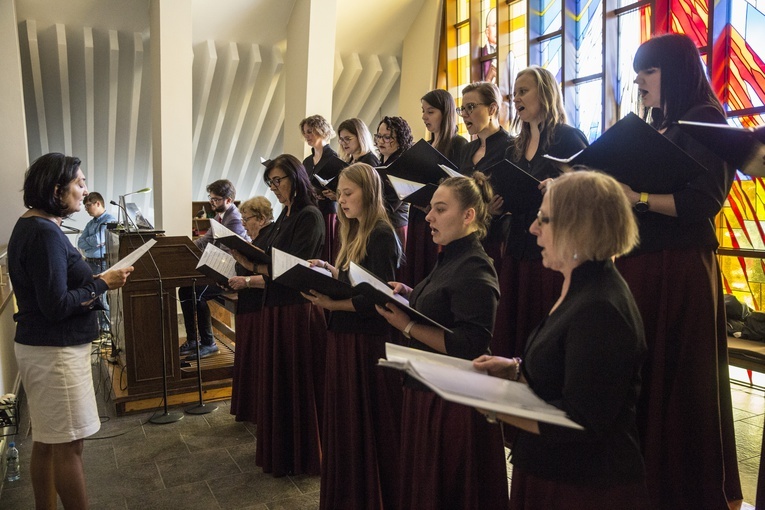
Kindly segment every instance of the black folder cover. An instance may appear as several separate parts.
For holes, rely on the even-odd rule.
[[[490,167],[486,171],[495,194],[502,196],[504,200],[504,212],[516,213],[529,211],[537,208],[541,205],[542,194],[538,187],[540,181],[507,159],[503,159]]]
[[[312,179],[319,192],[322,188],[335,191],[337,187],[337,182],[338,176],[341,170],[349,165],[349,164],[336,156],[332,156],[325,164],[321,166],[320,170],[312,175]],[[317,174],[322,179],[329,182],[323,183],[316,178]]]
[[[457,171],[457,166],[422,138],[409,149],[405,151],[394,161],[389,166],[379,169],[381,172],[414,181],[424,183],[438,184],[439,181],[447,176],[444,170],[438,166],[441,164]]]
[[[740,128],[724,124],[718,124],[686,121],[682,120],[678,122],[679,127],[713,152],[722,159],[747,174],[760,177],[765,176],[765,127],[755,128]]]
[[[301,265],[295,265],[275,279],[274,281],[291,288],[308,294],[310,290],[315,290],[320,293],[326,295],[335,300],[342,300],[350,298],[357,293],[350,285],[335,279],[328,275],[305,266]]]
[[[271,257],[261,249],[256,247],[239,236],[233,235],[235,236],[228,236],[215,238],[215,240],[221,243],[231,249],[239,252],[256,264],[271,264]]]
[[[196,266],[196,270],[201,273],[215,281],[216,283],[225,287],[228,287],[228,282],[229,278],[204,263],[203,265]]]
[[[661,194],[672,193],[680,189],[697,174],[704,171],[704,167],[692,157],[633,113],[629,114],[604,132],[602,136],[578,154],[566,160],[549,158],[575,165],[585,165],[593,169],[600,170],[611,175],[620,182],[629,185],[634,191]]]

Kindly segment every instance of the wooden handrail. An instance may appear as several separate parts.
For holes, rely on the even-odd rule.
[[[717,249],[717,255],[724,256],[746,257],[749,258],[765,258],[765,250],[751,249],[747,249],[725,248],[721,247]]]

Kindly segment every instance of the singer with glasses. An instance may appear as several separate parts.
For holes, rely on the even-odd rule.
[[[26,211],[17,221],[10,238],[8,248],[8,267],[18,310],[16,314],[15,353],[21,379],[28,401],[33,441],[30,471],[36,509],[56,508],[58,496],[66,509],[85,509],[89,507],[83,462],[84,438],[95,434],[101,426],[94,390],[91,362],[91,343],[98,335],[98,325],[94,311],[97,307],[97,298],[108,290],[123,287],[133,267],[105,271],[96,276],[60,228],[62,220],[81,210],[82,201],[88,192],[78,158],[51,152],[40,157],[31,165],[24,176],[23,199]]]
[[[197,346],[199,350],[199,357],[203,358],[217,353],[219,349],[213,335],[211,313],[207,302],[222,294],[225,290],[215,285],[204,285],[195,288],[189,287],[182,287],[177,290],[182,310],[186,334],[186,341],[180,347],[180,355],[185,356],[187,360],[197,360]],[[242,217],[240,211],[234,203],[236,192],[234,185],[228,179],[221,179],[213,182],[207,186],[208,197],[217,222],[249,241],[250,239],[242,223]],[[211,227],[205,235],[194,240],[194,244],[202,251],[213,239],[213,232]],[[194,293],[196,293],[196,310],[197,320],[195,325],[194,316]]]
[[[410,126],[402,117],[393,117],[385,116],[378,125],[377,132],[374,136],[375,144],[381,156],[380,165],[387,166],[394,162],[401,154],[413,145],[413,139]],[[409,204],[402,202],[393,187],[385,181],[384,188],[385,207],[389,218],[404,249],[406,244]]]
[[[101,274],[106,268],[105,249],[107,224],[116,222],[116,218],[105,210],[105,203],[101,194],[97,192],[90,192],[84,199],[83,204],[87,212],[92,218],[85,226],[78,240],[78,247],[83,253],[94,274]],[[109,305],[105,295],[100,298],[103,306],[103,314],[99,314],[99,324],[101,332],[110,331]]]

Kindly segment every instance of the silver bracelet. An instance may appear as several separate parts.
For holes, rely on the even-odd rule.
[[[516,372],[514,380],[519,381],[521,377],[521,366],[523,361],[522,358],[518,357],[514,357],[513,360],[516,364]]]

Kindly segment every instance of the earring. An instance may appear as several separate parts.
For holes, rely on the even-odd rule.
[[[576,260],[574,261],[578,260],[578,254],[575,252],[573,255],[573,260]]]

